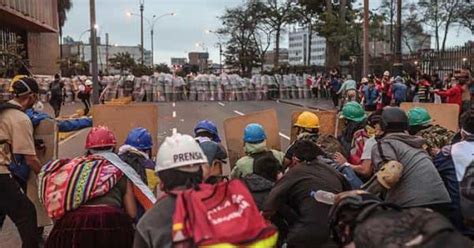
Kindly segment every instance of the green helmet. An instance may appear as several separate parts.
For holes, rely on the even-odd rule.
[[[366,113],[362,105],[356,102],[349,102],[344,105],[342,112],[341,118],[351,120],[356,122],[360,122],[364,121],[367,117]]]
[[[419,107],[415,107],[410,109],[407,113],[408,117],[409,126],[414,126],[427,125],[431,123],[432,119],[430,115],[426,109],[424,108]]]

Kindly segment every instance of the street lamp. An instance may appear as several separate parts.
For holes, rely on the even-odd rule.
[[[196,47],[200,47],[208,53],[208,47],[204,44],[206,43],[200,42],[199,42],[195,44]]]
[[[208,34],[214,34],[218,37],[219,41],[216,45],[219,49],[219,60],[220,72],[222,75],[223,71],[222,58],[223,53],[222,46],[222,42],[220,40],[220,36],[219,38],[218,33],[212,30],[205,30],[205,33]]]
[[[81,56],[81,48],[80,48],[82,37],[84,34],[91,31],[91,29],[88,29],[84,31],[80,34],[78,41],[78,57],[82,58],[81,60],[82,62],[84,59],[84,52],[82,52],[82,57]],[[99,27],[96,23],[94,26],[95,31],[96,30],[100,29],[99,28]]]
[[[172,12],[164,14],[159,16],[153,15],[151,19],[151,20],[147,18],[137,14],[130,12],[126,12],[127,16],[132,17],[130,16],[135,16],[140,17],[146,20],[150,28],[151,40],[151,56],[152,66],[154,63],[154,43],[153,39],[154,33],[154,26],[156,23],[156,21],[166,16],[174,16],[177,14],[174,12]],[[142,43],[142,57],[143,55],[143,41]],[[142,58],[142,64],[143,62],[143,56]]]

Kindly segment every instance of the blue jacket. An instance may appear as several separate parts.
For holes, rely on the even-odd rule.
[[[341,81],[335,78],[332,78],[330,82],[331,90],[332,91],[334,92],[338,92],[340,89],[342,85]]]
[[[395,82],[392,86],[392,90],[393,96],[396,102],[400,103],[401,102],[405,102],[407,97],[407,86],[403,83],[399,82]]]
[[[374,87],[370,88],[367,86],[365,86],[363,91],[364,93],[365,102],[364,105],[369,106],[377,105],[376,104],[376,99],[378,98],[379,94],[376,88]]]

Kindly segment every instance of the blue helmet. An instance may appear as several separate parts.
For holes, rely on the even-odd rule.
[[[150,133],[147,129],[140,127],[139,128],[135,128],[130,131],[125,142],[126,145],[129,145],[136,148],[140,150],[147,150],[152,148],[153,144],[152,137]]]
[[[249,143],[258,143],[262,142],[267,138],[265,132],[265,131],[262,125],[255,123],[251,123],[246,126],[244,130],[244,136],[243,138],[244,142]]]
[[[199,122],[198,122],[194,129],[194,132],[196,136],[198,132],[205,131],[211,133],[213,136],[213,141],[218,143],[221,142],[220,138],[219,138],[217,126],[211,121],[207,120],[203,120]]]

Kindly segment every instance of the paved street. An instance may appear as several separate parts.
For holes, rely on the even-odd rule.
[[[159,144],[163,141],[165,137],[171,135],[174,128],[181,133],[192,134],[194,126],[199,120],[208,119],[214,121],[218,126],[220,134],[225,145],[223,123],[225,119],[253,112],[274,108],[277,112],[277,116],[280,128],[280,135],[282,148],[284,151],[289,144],[290,128],[290,120],[292,112],[303,109],[297,105],[310,106],[314,108],[331,109],[332,107],[329,101],[324,100],[318,101],[310,99],[300,100],[274,101],[258,101],[236,102],[194,102],[158,103],[159,109],[159,117],[158,122],[159,128],[158,140]],[[6,247],[11,248],[20,247],[20,240],[16,229],[11,221],[8,218],[0,232],[0,248]],[[82,154],[84,142],[88,129],[79,132],[68,140],[59,144],[60,154]],[[75,113],[76,110],[84,106],[80,103],[63,105],[61,115],[69,115]],[[48,103],[44,103],[44,111],[51,115],[53,111]]]

